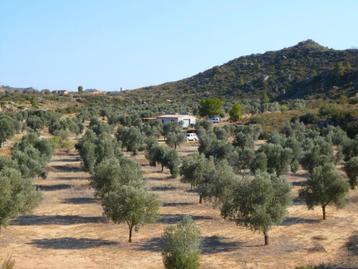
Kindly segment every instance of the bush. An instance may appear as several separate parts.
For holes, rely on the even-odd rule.
[[[164,244],[162,251],[163,262],[166,269],[195,269],[199,268],[200,242],[200,233],[199,229],[192,219],[191,217],[184,217],[181,223],[175,226],[171,226],[166,229],[162,237]]]

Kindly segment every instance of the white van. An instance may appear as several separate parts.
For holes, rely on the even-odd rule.
[[[221,122],[221,118],[218,116],[213,116],[209,118],[209,121],[212,123],[220,123]]]
[[[197,134],[195,133],[187,133],[186,136],[187,141],[197,141],[199,140]]]

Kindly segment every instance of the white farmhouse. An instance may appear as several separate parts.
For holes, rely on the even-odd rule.
[[[165,115],[157,116],[157,120],[164,124],[167,123],[175,122],[176,123],[181,123],[184,129],[185,128],[189,127],[190,125],[194,125],[196,122],[196,117],[191,115],[185,115],[176,114],[172,115]]]

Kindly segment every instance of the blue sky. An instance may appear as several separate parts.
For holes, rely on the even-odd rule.
[[[271,50],[276,50],[293,45],[300,41],[311,38],[323,45],[337,49],[358,47],[358,0],[302,0],[298,1],[274,0],[220,0],[146,0],[0,0],[0,84],[21,87],[32,86],[39,89],[45,88],[56,89],[76,89],[78,85],[105,90],[129,89],[176,80],[193,75],[215,65],[219,65],[239,56]]]

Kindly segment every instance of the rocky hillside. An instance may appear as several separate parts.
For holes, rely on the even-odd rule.
[[[291,98],[308,98],[313,96],[322,95],[333,98],[343,94],[350,96],[356,94],[358,90],[358,49],[336,50],[327,48],[311,40],[306,40],[294,46],[277,51],[270,51],[263,54],[256,54],[240,57],[220,66],[214,67],[191,77],[185,79],[156,86],[147,87],[125,93],[127,94],[144,97],[161,98],[191,98],[211,95],[226,98],[251,97],[258,96],[265,88],[272,100],[281,100]]]

